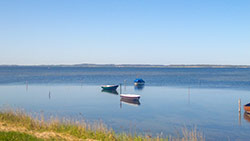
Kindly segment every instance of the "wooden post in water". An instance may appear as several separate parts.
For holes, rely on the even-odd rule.
[[[239,105],[238,106],[239,118],[239,125],[241,125],[241,99],[239,99],[238,102]]]
[[[28,91],[28,81],[26,81],[26,91]]]
[[[122,85],[120,82],[120,95],[122,92],[122,87],[121,89]],[[122,108],[122,103],[120,98],[120,108]]]
[[[124,81],[124,91],[126,91],[126,78]]]
[[[51,99],[51,92],[49,90],[49,99]]]
[[[120,95],[122,92],[122,84],[120,82]]]
[[[188,104],[190,104],[190,85],[188,88]]]
[[[239,108],[238,106],[238,111],[241,112],[241,99],[238,100]]]
[[[81,89],[83,85],[83,79],[81,79]]]

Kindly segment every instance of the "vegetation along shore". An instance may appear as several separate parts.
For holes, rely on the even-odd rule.
[[[158,141],[185,140],[192,141],[201,140],[205,140],[205,137],[199,132],[195,129],[190,131],[185,128],[182,131],[182,135],[177,137],[169,135],[165,137],[162,136],[152,137],[148,135],[142,135],[122,133],[115,133],[112,129],[108,129],[103,123],[99,122],[89,124],[83,121],[59,120],[54,118],[45,121],[42,116],[35,118],[21,110],[13,110],[10,109],[6,110],[0,110],[0,140],[24,141],[25,140],[36,140],[40,141],[47,140],[83,140],[92,141],[96,140],[113,141],[126,141],[124,140],[133,141],[137,141],[152,140]]]

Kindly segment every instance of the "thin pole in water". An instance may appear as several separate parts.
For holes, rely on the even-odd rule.
[[[28,91],[28,81],[26,81],[26,91]]]
[[[126,78],[124,81],[124,91],[126,91]]]
[[[239,125],[241,125],[241,99],[238,100],[239,108],[238,110],[239,114]]]
[[[122,108],[122,103],[120,99],[120,108]]]
[[[238,111],[241,112],[241,99],[238,100],[239,107]]]
[[[51,92],[49,90],[49,99],[51,99]]]
[[[120,95],[122,92],[122,84],[120,82]]]
[[[188,88],[188,104],[190,104],[190,85]]]

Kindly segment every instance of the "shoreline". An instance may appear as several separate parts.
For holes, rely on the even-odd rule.
[[[132,134],[123,133],[119,134],[112,130],[107,128],[107,126],[100,122],[89,124],[83,121],[74,121],[66,119],[62,121],[58,119],[52,118],[46,122],[43,116],[36,118],[31,117],[30,115],[23,111],[17,110],[7,109],[0,111],[0,139],[12,139],[14,136],[16,140],[87,140],[91,141],[96,140],[109,140],[113,141],[134,140],[142,141],[147,140],[165,140],[172,141],[179,140],[190,141],[201,140],[205,140],[205,139],[202,133],[198,132],[196,128],[192,129],[191,131],[185,128],[183,128],[181,132],[183,134],[176,137],[169,135],[165,137],[162,135],[155,137],[150,136],[152,135],[137,135],[136,133]]]
[[[250,65],[218,65],[202,64],[198,64],[184,65],[186,64],[180,65],[176,64],[170,65],[163,65],[139,64],[71,64],[67,65],[63,64],[55,65],[6,65],[2,64],[4,65],[0,65],[0,67],[70,67],[85,67],[96,68],[100,67],[113,68],[250,68]]]

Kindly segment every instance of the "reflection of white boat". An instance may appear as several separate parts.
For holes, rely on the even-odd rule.
[[[139,106],[140,105],[140,101],[137,99],[131,99],[121,98],[120,102],[121,101],[123,103],[134,106]]]
[[[132,94],[120,94],[120,97],[124,99],[131,99],[132,100],[134,99],[137,100],[135,99],[139,100],[140,99],[140,95]]]

